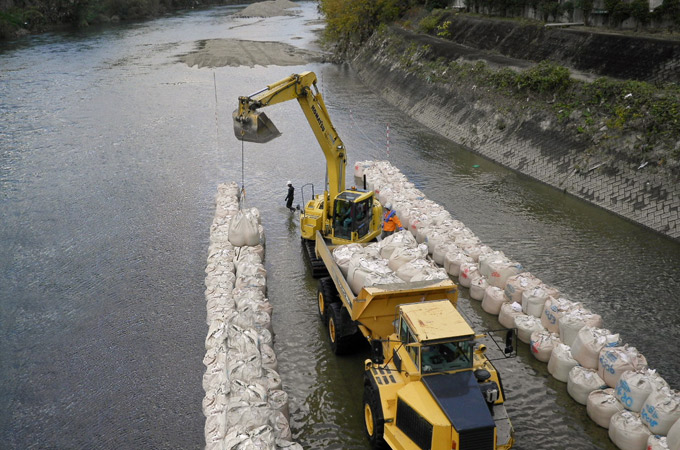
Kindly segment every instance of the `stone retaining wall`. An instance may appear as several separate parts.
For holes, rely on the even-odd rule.
[[[386,46],[402,44],[404,53],[408,52],[408,42],[401,38],[391,41],[389,31],[386,38],[377,34],[352,58],[352,64],[366,83],[374,88],[387,100],[427,127],[460,144],[494,161],[587,201],[674,239],[680,240],[680,187],[668,177],[645,168],[631,167],[630,163],[613,155],[593,155],[577,134],[538,111],[501,99],[496,95],[462,82],[453,86],[426,82],[412,70],[407,70],[386,56]]]
[[[487,51],[523,60],[538,62],[546,59],[574,69],[596,75],[653,82],[680,82],[680,41],[649,37],[604,33],[596,33],[586,29],[575,29],[547,28],[533,24],[524,24],[516,21],[498,20],[451,13],[444,20],[452,22],[449,28],[451,41],[474,49]]]

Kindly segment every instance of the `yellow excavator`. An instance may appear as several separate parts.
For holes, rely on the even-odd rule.
[[[316,74],[309,72],[294,74],[248,96],[239,96],[239,105],[233,114],[234,132],[237,139],[248,142],[267,143],[281,134],[273,123],[260,109],[269,106],[291,100],[297,100],[324,154],[327,164],[327,182],[323,194],[315,195],[305,206],[300,217],[301,236],[311,262],[313,275],[317,277],[327,274],[324,264],[316,255],[315,240],[318,230],[324,239],[332,244],[365,243],[373,240],[381,233],[382,207],[372,191],[353,188],[345,190],[346,149],[331,121],[321,94],[318,90]]]

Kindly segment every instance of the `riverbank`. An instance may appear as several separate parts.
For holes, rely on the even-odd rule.
[[[680,193],[675,172],[657,163],[651,164],[631,152],[643,138],[641,128],[623,132],[610,121],[602,119],[600,123],[590,109],[555,108],[554,101],[529,94],[523,102],[497,89],[481,84],[478,75],[490,68],[498,73],[517,68],[531,67],[535,63],[467,48],[430,36],[419,35],[397,27],[383,27],[350,58],[351,64],[367,84],[375,88],[385,99],[429,128],[485,157],[676,240],[680,239]],[[512,91],[512,85],[504,91]]]

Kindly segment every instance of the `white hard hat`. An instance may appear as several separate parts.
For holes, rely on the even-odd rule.
[[[290,181],[291,180],[287,181],[287,185],[291,185],[293,183]]]
[[[385,204],[385,208],[388,209],[392,210],[390,209],[392,209],[392,204],[389,202]]]

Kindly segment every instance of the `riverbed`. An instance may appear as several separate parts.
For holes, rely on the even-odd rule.
[[[291,400],[291,423],[294,439],[306,448],[367,449],[361,407],[363,354],[339,358],[331,353],[315,310],[316,281],[310,276],[300,245],[297,218],[284,207],[288,179],[296,186],[296,204],[309,199],[311,182],[319,192],[326,172],[324,158],[296,102],[274,105],[266,111],[283,135],[266,145],[242,144],[233,137],[231,114],[240,95],[250,94],[290,74],[314,70],[332,118],[347,147],[349,160],[389,159],[430,198],[443,205],[489,245],[522,263],[530,272],[603,316],[605,325],[643,353],[673,388],[680,388],[680,357],[672,347],[679,339],[680,246],[649,231],[494,164],[441,137],[397,111],[357,78],[351,67],[326,63],[316,40],[322,25],[314,2],[301,2],[298,15],[235,18],[242,6],[184,12],[150,21],[68,33],[52,33],[0,44],[0,155],[1,208],[0,335],[0,440],[5,448],[202,448],[204,419],[201,409],[205,324],[204,273],[217,184],[233,180],[246,188],[246,205],[260,208],[267,236],[268,295],[274,307],[273,324],[281,378]],[[607,436],[566,393],[566,385],[554,380],[523,346],[517,359],[497,363],[509,396],[507,407],[516,429],[517,449],[614,448]],[[276,42],[301,60],[191,64],[184,59],[214,40]],[[498,323],[462,290],[460,306],[477,328],[494,328]]]

